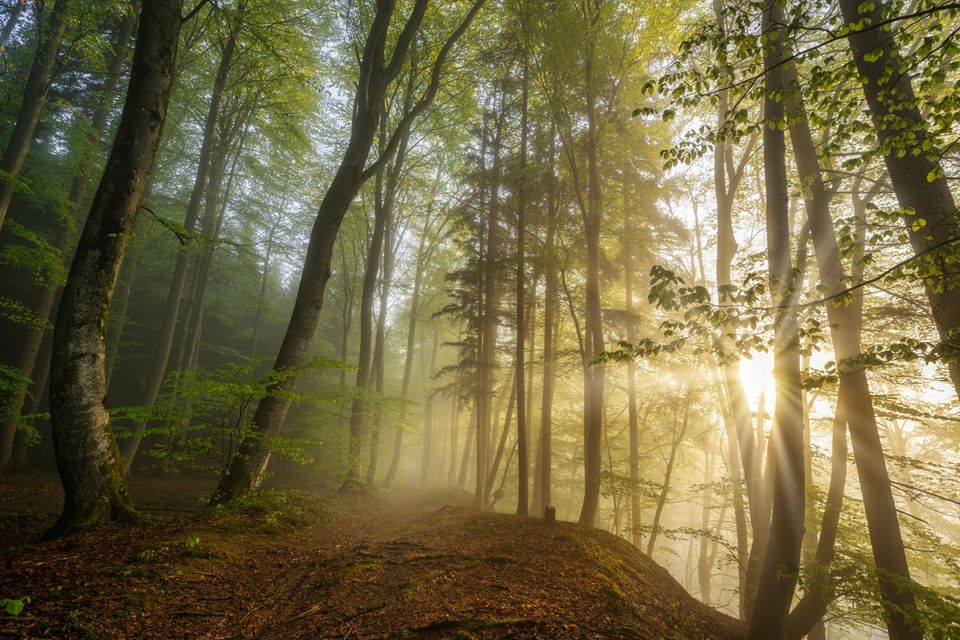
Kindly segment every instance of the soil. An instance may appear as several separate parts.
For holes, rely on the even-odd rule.
[[[555,638],[730,639],[745,637],[741,623],[694,600],[667,572],[622,539],[567,523],[548,524],[537,519],[471,510],[470,496],[460,491],[405,488],[377,495],[266,491],[230,509],[202,510],[196,495],[213,487],[210,480],[183,477],[134,479],[130,492],[152,519],[114,525],[51,542],[27,543],[54,521],[60,498],[55,478],[22,475],[0,478],[0,592],[0,597],[26,602],[19,616],[0,615],[0,638],[288,639],[311,638]]]

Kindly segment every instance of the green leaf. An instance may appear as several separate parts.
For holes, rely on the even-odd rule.
[[[0,599],[0,605],[8,615],[15,616],[19,615],[24,609],[25,604],[23,600],[15,599]]]

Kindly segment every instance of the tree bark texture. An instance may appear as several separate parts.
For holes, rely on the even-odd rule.
[[[763,11],[761,32],[767,35],[764,58],[766,68],[765,83],[763,145],[766,199],[767,248],[770,288],[777,315],[774,328],[774,370],[777,392],[769,465],[773,466],[773,498],[770,531],[756,598],[750,621],[748,637],[754,640],[783,637],[798,575],[804,526],[805,493],[803,469],[803,444],[798,321],[793,305],[797,280],[793,273],[791,248],[785,136],[780,126],[785,117],[782,95],[784,78],[781,62],[784,56],[784,37],[782,8],[776,0],[768,0]],[[755,533],[759,524],[754,522]]]
[[[74,256],[54,330],[51,381],[51,417],[57,463],[65,494],[64,510],[51,533],[63,533],[111,519],[131,516],[132,508],[121,470],[119,455],[104,400],[106,392],[104,374],[104,336],[109,305],[124,253],[156,155],[170,95],[181,23],[181,0],[144,0],[129,87],[116,138]]]
[[[926,293],[940,337],[939,355],[946,362],[956,392],[960,397],[960,266],[955,258],[960,250],[955,241],[939,253],[933,249],[959,238],[955,202],[939,160],[922,147],[930,137],[927,124],[917,104],[909,72],[887,72],[889,66],[896,70],[903,64],[892,29],[888,26],[868,29],[852,27],[847,36],[862,83],[863,91],[877,130],[878,140],[900,207],[913,213],[902,217],[914,252],[918,255],[933,252],[926,258],[940,273],[939,277],[924,278]],[[887,15],[887,3],[882,0],[867,3],[854,0],[840,0],[839,5],[846,23],[880,24]]]
[[[848,364],[861,353],[861,335],[862,293],[856,293],[848,304],[838,305],[827,303],[826,308],[845,406],[844,412],[849,429],[858,472],[875,563],[888,617],[888,631],[892,640],[909,639],[922,637],[898,518],[866,372],[862,366]],[[805,203],[824,292],[827,297],[839,294],[846,286],[847,276],[840,257],[840,251],[830,212],[830,195],[823,182],[819,160],[806,117],[795,68],[786,64],[784,70],[788,84],[785,100],[790,117],[790,134],[800,179],[806,186]]]

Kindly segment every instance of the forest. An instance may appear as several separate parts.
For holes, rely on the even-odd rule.
[[[952,191],[960,173],[960,3],[943,0],[68,0],[0,0],[0,636],[15,638],[614,638],[905,640],[960,638],[960,218]]]

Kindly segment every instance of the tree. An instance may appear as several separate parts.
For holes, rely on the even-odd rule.
[[[50,533],[62,534],[107,520],[131,517],[132,511],[108,414],[104,403],[104,323],[127,244],[156,155],[170,96],[182,19],[180,0],[143,0],[128,92],[117,134],[73,259],[54,329],[51,386],[51,416],[57,462],[65,494],[64,510]]]
[[[848,23],[847,36],[857,69],[864,80],[862,89],[877,129],[878,142],[903,215],[902,219],[915,255],[924,258],[933,268],[933,275],[925,280],[925,291],[941,340],[936,349],[938,355],[947,365],[955,388],[960,398],[960,269],[955,258],[956,246],[955,240],[960,234],[957,224],[955,203],[938,156],[930,150],[931,139],[926,122],[918,106],[909,73],[902,71],[906,67],[886,20],[891,12],[886,2],[859,3],[854,0],[841,0],[839,4],[844,20]]]
[[[218,121],[221,115],[221,107],[234,57],[247,3],[242,1],[237,5],[235,21],[229,26],[229,34],[223,47],[204,124],[203,135],[195,177],[183,225],[188,236],[196,234],[206,192],[207,192],[216,140]],[[170,357],[187,278],[187,272],[195,243],[183,242],[178,249],[176,264],[170,286],[155,354],[140,404],[150,408],[157,400]],[[145,424],[141,422],[134,426],[134,434],[127,440],[123,449],[124,473],[129,473],[139,449]]]
[[[394,153],[402,136],[412,123],[432,102],[438,90],[444,64],[452,49],[484,4],[484,0],[476,0],[440,49],[432,67],[429,85],[408,113],[400,120],[383,153],[373,164],[367,167],[367,159],[380,118],[385,92],[400,72],[427,7],[427,0],[417,0],[397,39],[389,59],[385,55],[388,32],[396,4],[391,0],[379,0],[361,57],[350,139],[339,167],[321,203],[308,247],[295,306],[283,343],[273,368],[278,373],[303,364],[307,357],[320,311],[338,229],[345,213],[363,183],[378,172]],[[288,375],[280,379],[258,406],[254,419],[254,432],[242,442],[213,498],[214,502],[227,501],[247,491],[263,474],[269,458],[265,438],[278,433],[291,403],[288,393],[296,388],[296,378]]]
[[[783,23],[783,15],[777,0],[770,0],[764,7],[761,33],[766,33],[763,149],[766,199],[767,249],[771,297],[777,309],[774,328],[774,373],[778,390],[771,444],[774,471],[772,518],[755,605],[751,616],[749,638],[782,638],[798,575],[804,526],[803,444],[798,321],[794,305],[798,283],[791,256],[785,137],[781,122],[786,118],[782,98],[785,85],[782,61],[785,55],[785,31],[779,25]],[[754,521],[755,535],[757,527],[766,525]]]
[[[517,514],[526,516],[529,511],[529,467],[527,407],[527,398],[525,388],[525,360],[527,356],[525,349],[526,328],[525,323],[525,302],[527,294],[527,282],[525,264],[527,182],[528,113],[529,109],[529,65],[526,47],[521,37],[519,45],[522,50],[522,85],[520,135],[519,181],[517,187],[516,302],[515,306],[516,320],[515,376],[516,386],[518,457],[518,480],[519,484]],[[523,29],[525,6],[521,5],[520,29]]]
[[[47,19],[40,30],[33,61],[25,86],[15,124],[0,161],[0,227],[2,227],[13,196],[17,188],[17,179],[31,145],[40,114],[49,89],[51,78],[57,58],[57,54],[72,7],[73,0],[56,0]]]
[[[95,158],[108,124],[117,87],[121,78],[122,68],[128,57],[128,44],[135,26],[135,17],[131,12],[122,17],[117,28],[116,39],[106,72],[106,79],[98,106],[91,118],[91,134],[88,140],[82,140],[76,154],[79,158],[77,170],[71,182],[68,200],[74,212],[80,208],[86,193]],[[29,387],[23,380],[13,392],[7,407],[9,412],[0,431],[0,471],[10,464],[18,422]],[[38,360],[47,327],[45,325],[32,328],[21,347],[18,365],[19,370],[25,378],[33,373]],[[59,282],[47,282],[36,295],[36,300],[32,307],[37,316],[46,318],[50,316],[60,289]],[[59,225],[53,247],[65,262],[73,228],[72,221],[68,218]],[[41,366],[48,367],[50,362],[43,362]],[[38,379],[47,377],[41,374]]]
[[[826,313],[830,323],[834,351],[840,375],[837,410],[849,426],[880,585],[889,619],[888,628],[891,638],[916,638],[923,636],[915,621],[917,617],[915,599],[909,588],[910,578],[896,507],[881,443],[874,405],[865,370],[855,363],[862,350],[860,336],[863,299],[859,294],[852,302],[841,305],[827,304]],[[823,182],[820,164],[806,117],[795,66],[788,64],[783,66],[786,82],[785,106],[790,118],[789,130],[800,179],[809,194],[805,202],[822,284],[827,297],[842,295],[849,279],[842,263],[830,211],[831,195]]]

